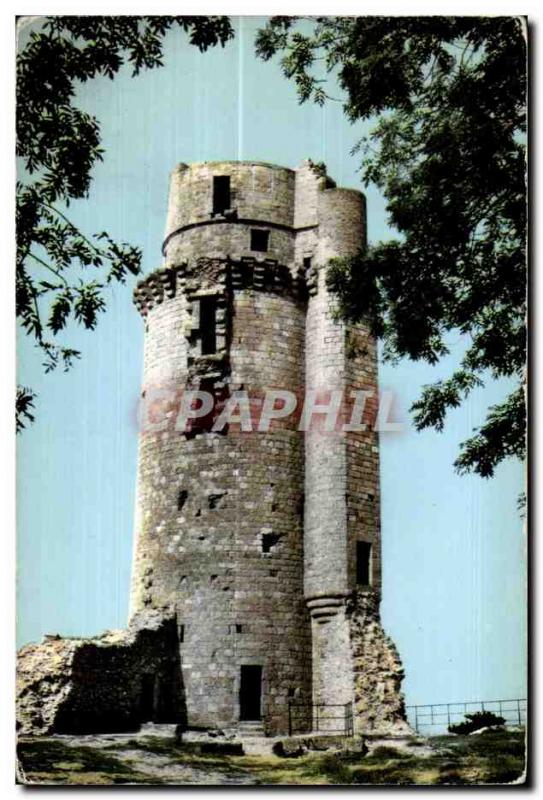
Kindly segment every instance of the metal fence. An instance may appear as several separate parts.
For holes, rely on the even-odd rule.
[[[288,709],[289,735],[296,733],[316,732],[349,736],[354,736],[353,712],[352,703],[338,704],[308,703],[304,704],[289,702]]]
[[[417,732],[424,732],[430,727],[447,729],[449,725],[458,723],[464,720],[466,713],[473,713],[483,711],[488,711],[504,718],[506,725],[525,725],[527,716],[527,699],[479,701],[463,701],[452,703],[414,705],[406,707],[409,722]]]

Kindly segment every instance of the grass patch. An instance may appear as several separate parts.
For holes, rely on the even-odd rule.
[[[157,783],[147,776],[98,748],[82,746],[73,747],[57,740],[42,738],[22,739],[17,745],[17,754],[24,776],[24,783],[93,785],[98,784],[143,783]]]
[[[80,785],[134,783],[157,784],[171,782],[171,778],[162,781],[145,773],[145,754],[164,757],[167,767],[193,768],[196,775],[218,776],[221,783],[249,783],[261,785],[388,785],[395,786],[430,785],[472,785],[510,783],[519,779],[524,771],[524,733],[504,731],[473,736],[433,737],[427,741],[433,752],[420,756],[415,749],[407,752],[388,746],[381,746],[365,757],[359,752],[311,752],[299,758],[283,758],[276,755],[257,756],[201,753],[197,745],[151,736],[107,744],[101,748],[82,746],[73,747],[56,740],[41,739],[23,740],[19,746],[19,758],[29,781],[39,783],[55,783]],[[115,752],[135,750],[141,753],[141,762],[137,760],[137,767],[115,757]]]

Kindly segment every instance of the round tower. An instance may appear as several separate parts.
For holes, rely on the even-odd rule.
[[[139,453],[136,536],[131,601],[132,613],[144,607],[173,606],[177,613],[185,713],[189,726],[223,727],[243,722],[263,727],[266,733],[287,732],[289,699],[308,704],[311,699],[311,652],[309,615],[303,599],[303,541],[304,441],[295,419],[273,422],[269,431],[248,433],[235,423],[213,432],[214,417],[195,419],[182,431],[176,423],[185,390],[206,391],[223,405],[242,391],[252,398],[253,417],[266,388],[284,388],[301,394],[304,378],[305,298],[294,260],[294,171],[252,161],[178,165],[172,176],[164,251],[165,265],[139,284],[134,298],[145,319],[145,348],[142,396],[146,419],[142,421]]]
[[[380,562],[378,438],[371,421],[360,413],[362,395],[374,409],[377,401],[377,365],[375,344],[363,326],[348,326],[337,320],[325,275],[331,258],[352,255],[365,246],[365,199],[360,192],[337,188],[322,166],[306,161],[297,171],[258,162],[210,162],[178,166],[172,176],[162,267],[138,283],[134,300],[146,322],[131,611],[166,608],[176,612],[179,644],[179,686],[163,687],[147,675],[146,704],[152,696],[157,720],[183,719],[189,727],[249,727],[272,735],[309,730],[380,733],[405,728],[399,655],[379,624]],[[271,396],[287,403],[287,393],[300,413],[276,414],[270,425],[261,425]]]

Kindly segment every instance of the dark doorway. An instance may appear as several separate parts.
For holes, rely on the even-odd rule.
[[[165,723],[172,723],[177,721],[174,697],[174,692],[172,682],[170,678],[166,676],[157,676],[155,721]]]
[[[142,722],[146,722],[153,721],[155,708],[155,676],[151,674],[144,674],[142,677],[140,703],[140,718]]]
[[[262,666],[250,665],[248,666],[241,666],[240,693],[239,697],[240,701],[240,721],[255,721],[261,719],[261,695],[262,673]]]

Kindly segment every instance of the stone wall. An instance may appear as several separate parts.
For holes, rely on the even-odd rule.
[[[80,733],[137,730],[142,722],[150,721],[182,723],[186,716],[182,678],[180,673],[175,618],[163,608],[134,616],[128,630],[108,632],[99,637],[80,639],[49,636],[42,643],[25,645],[18,653],[17,668],[17,725],[20,734]]]
[[[194,727],[228,726],[240,721],[239,688],[241,666],[254,665],[262,667],[262,713],[267,733],[287,730],[288,698],[294,696],[305,703],[311,700],[311,651],[309,615],[303,599],[303,433],[297,430],[296,418],[262,433],[246,433],[233,423],[226,432],[205,432],[189,437],[175,429],[170,411],[156,431],[141,432],[137,498],[137,533],[132,586],[132,611],[169,603],[176,607],[180,629],[180,653],[189,722]],[[217,270],[209,279],[202,278],[203,261],[191,272],[189,268],[179,271],[174,295],[141,301],[146,310],[146,338],[144,386],[147,397],[157,383],[174,392],[201,385],[205,362],[191,356],[187,334],[191,329],[189,296],[195,291],[228,292],[224,315],[228,342],[223,373],[210,382],[230,395],[243,388],[256,400],[255,419],[266,387],[278,387],[301,393],[303,382],[305,308],[294,285],[280,285],[265,291],[255,289],[260,262],[251,263],[252,287],[243,290],[235,286],[244,282],[240,263],[216,258]],[[269,262],[269,277],[279,269]]]
[[[398,652],[392,640],[385,634],[380,621],[378,594],[371,592],[359,592],[354,594],[348,603],[349,626],[354,675],[354,720],[355,732],[387,736],[411,735],[413,732],[406,720],[404,698],[400,688],[404,673]]]
[[[254,254],[250,247],[250,228],[263,228],[271,231],[267,256],[285,264],[292,263],[294,252],[294,171],[258,162],[206,162],[201,164],[179,165],[172,175],[164,251],[168,264],[184,258],[194,259],[215,254],[237,257]],[[215,216],[212,212],[212,189],[214,176],[230,176],[232,214]]]

